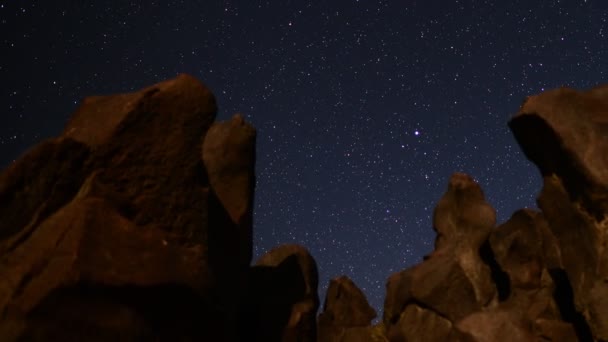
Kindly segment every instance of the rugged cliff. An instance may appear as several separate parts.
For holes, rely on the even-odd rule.
[[[389,276],[381,323],[372,325],[376,312],[369,306],[364,295],[349,278],[339,277],[331,281],[321,315],[316,315],[319,304],[316,260],[299,245],[278,246],[251,265],[255,150],[255,130],[238,115],[226,122],[215,122],[215,98],[205,86],[190,76],[182,75],[134,93],[86,98],[61,135],[35,146],[0,175],[0,341],[83,340],[239,341],[608,341],[608,88],[597,88],[584,93],[562,88],[528,98],[509,124],[526,155],[538,166],[545,181],[538,200],[540,211],[520,209],[505,223],[496,227],[495,211],[485,200],[482,189],[466,174],[454,174],[434,212],[435,250],[418,265]]]

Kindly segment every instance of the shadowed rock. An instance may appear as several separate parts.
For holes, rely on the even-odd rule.
[[[278,246],[262,256],[250,270],[248,291],[242,307],[240,323],[241,341],[258,341],[309,342],[316,341],[316,314],[319,304],[317,291],[318,285],[318,273],[316,263],[307,250],[301,246],[292,244]]]
[[[370,306],[361,290],[346,276],[342,276],[331,280],[328,288],[323,312],[320,315],[318,321],[318,342],[327,342],[352,341],[354,337],[348,337],[348,335],[359,336],[363,341],[366,334],[370,342],[371,321],[377,316],[375,310]]]
[[[543,270],[561,267],[561,257],[557,241],[550,231],[547,223],[541,213],[530,210],[520,210],[513,214],[510,220],[493,231],[489,241],[495,257],[502,270],[508,274],[511,288],[534,289],[541,287],[541,278]]]
[[[214,124],[208,131],[204,141],[202,157],[207,171],[210,183],[215,193],[235,224],[239,225],[246,225],[251,223],[251,208],[253,200],[254,174],[252,166],[255,162],[255,130],[239,115],[235,115],[232,120]]]
[[[605,247],[608,242],[608,95],[605,87],[582,92],[564,88],[553,90],[528,98],[509,124],[527,157],[538,166],[544,179],[544,184],[538,202],[553,234],[557,239],[561,253],[563,268],[567,276],[564,280],[571,284],[576,310],[584,316],[595,339],[608,340],[608,310],[603,299],[608,292],[608,251]]]
[[[241,120],[237,120],[239,129],[229,129],[228,137],[216,133],[205,142],[229,155],[238,155],[220,162],[211,158],[204,164],[203,141],[215,118],[215,99],[206,87],[189,75],[180,76],[134,93],[86,98],[68,123],[62,135],[34,147],[0,175],[0,337],[1,341],[24,340],[177,340],[210,339],[216,341],[234,341],[238,301],[246,279],[251,252],[251,200],[253,192],[254,132]],[[224,183],[243,188],[225,196]],[[232,171],[223,182],[217,182],[218,172]],[[214,181],[210,180],[205,164],[211,165]],[[240,220],[232,219],[237,211]]]

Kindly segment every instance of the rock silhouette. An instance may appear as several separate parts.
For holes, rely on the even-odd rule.
[[[494,210],[486,201],[482,190],[471,176],[455,172],[434,211],[435,249],[418,264],[389,276],[381,322],[372,324],[376,312],[369,306],[363,292],[346,276],[331,280],[322,312],[318,317],[318,270],[313,256],[302,245],[278,245],[251,265],[255,151],[255,130],[238,115],[225,122],[215,122],[215,98],[203,84],[186,74],[133,93],[85,98],[60,135],[32,148],[0,174],[0,341],[148,341],[300,341],[304,342],[423,341],[608,341],[608,88],[600,87],[582,92],[562,88],[527,98],[509,125],[526,156],[538,166],[544,181],[538,200],[540,210],[520,209],[506,222],[497,226]]]

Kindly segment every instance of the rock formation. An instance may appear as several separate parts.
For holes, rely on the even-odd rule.
[[[494,209],[486,202],[480,186],[468,175],[454,173],[434,212],[435,248],[421,263],[389,276],[381,323],[371,325],[376,314],[354,283],[344,276],[331,280],[322,313],[318,317],[318,277],[315,259],[300,245],[281,245],[265,254],[251,267],[255,147],[255,130],[238,115],[226,122],[215,123],[216,104],[212,93],[194,78],[184,75],[130,94],[86,98],[61,135],[35,146],[0,175],[0,341],[87,340],[225,341],[344,342],[371,341],[608,341],[608,87],[582,92],[561,88],[528,98],[509,124],[527,157],[537,165],[545,181],[538,200],[540,211],[521,209],[503,224],[496,226]]]
[[[571,318],[580,331],[589,331],[595,340],[608,340],[608,241],[608,88],[599,87],[586,92],[580,92],[569,89],[555,89],[527,99],[516,116],[510,121],[510,126],[527,157],[537,165],[543,177],[544,183],[538,202],[551,231],[557,239],[562,263],[561,267],[555,269],[573,302]]]
[[[495,211],[486,203],[480,187],[468,176],[456,173],[450,180],[448,190],[436,207],[433,222],[437,235],[434,252],[420,264],[391,276],[388,281],[383,320],[387,330],[387,337],[392,341],[408,341],[418,338],[422,340],[447,340],[454,337],[454,326],[457,322],[489,305],[498,294],[492,280],[490,266],[484,262],[479,251],[489,236],[495,223]]]
[[[377,315],[375,311],[369,304],[362,291],[346,276],[342,276],[331,280],[328,288],[323,311],[319,316],[318,323],[318,342],[347,341],[373,341],[371,323]]]
[[[505,223],[495,228],[493,210],[484,202],[480,187],[468,176],[457,174],[452,177],[446,193],[437,205],[433,222],[437,235],[434,252],[418,265],[393,275],[389,278],[383,318],[388,341],[608,341],[608,251],[608,96],[607,88],[597,88],[586,92],[563,89],[553,90],[527,99],[509,124],[527,157],[538,166],[544,179],[544,185],[538,200],[541,211],[519,210]]]
[[[37,145],[0,175],[0,340],[167,340],[211,339],[217,341],[229,341],[238,315],[238,295],[246,282],[251,255],[251,228],[255,131],[238,117],[226,123],[215,123],[216,104],[212,93],[193,77],[182,75],[174,79],[128,94],[86,98],[61,135]]]

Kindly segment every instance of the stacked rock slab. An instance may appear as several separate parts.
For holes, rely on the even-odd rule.
[[[199,340],[232,341],[235,337],[238,299],[246,279],[251,256],[251,221],[254,173],[255,131],[238,116],[228,123],[214,124],[216,106],[214,97],[207,88],[191,76],[182,75],[131,94],[90,97],[85,99],[60,136],[41,143],[29,151],[0,175],[0,341],[71,340],[94,341],[123,340]]]

